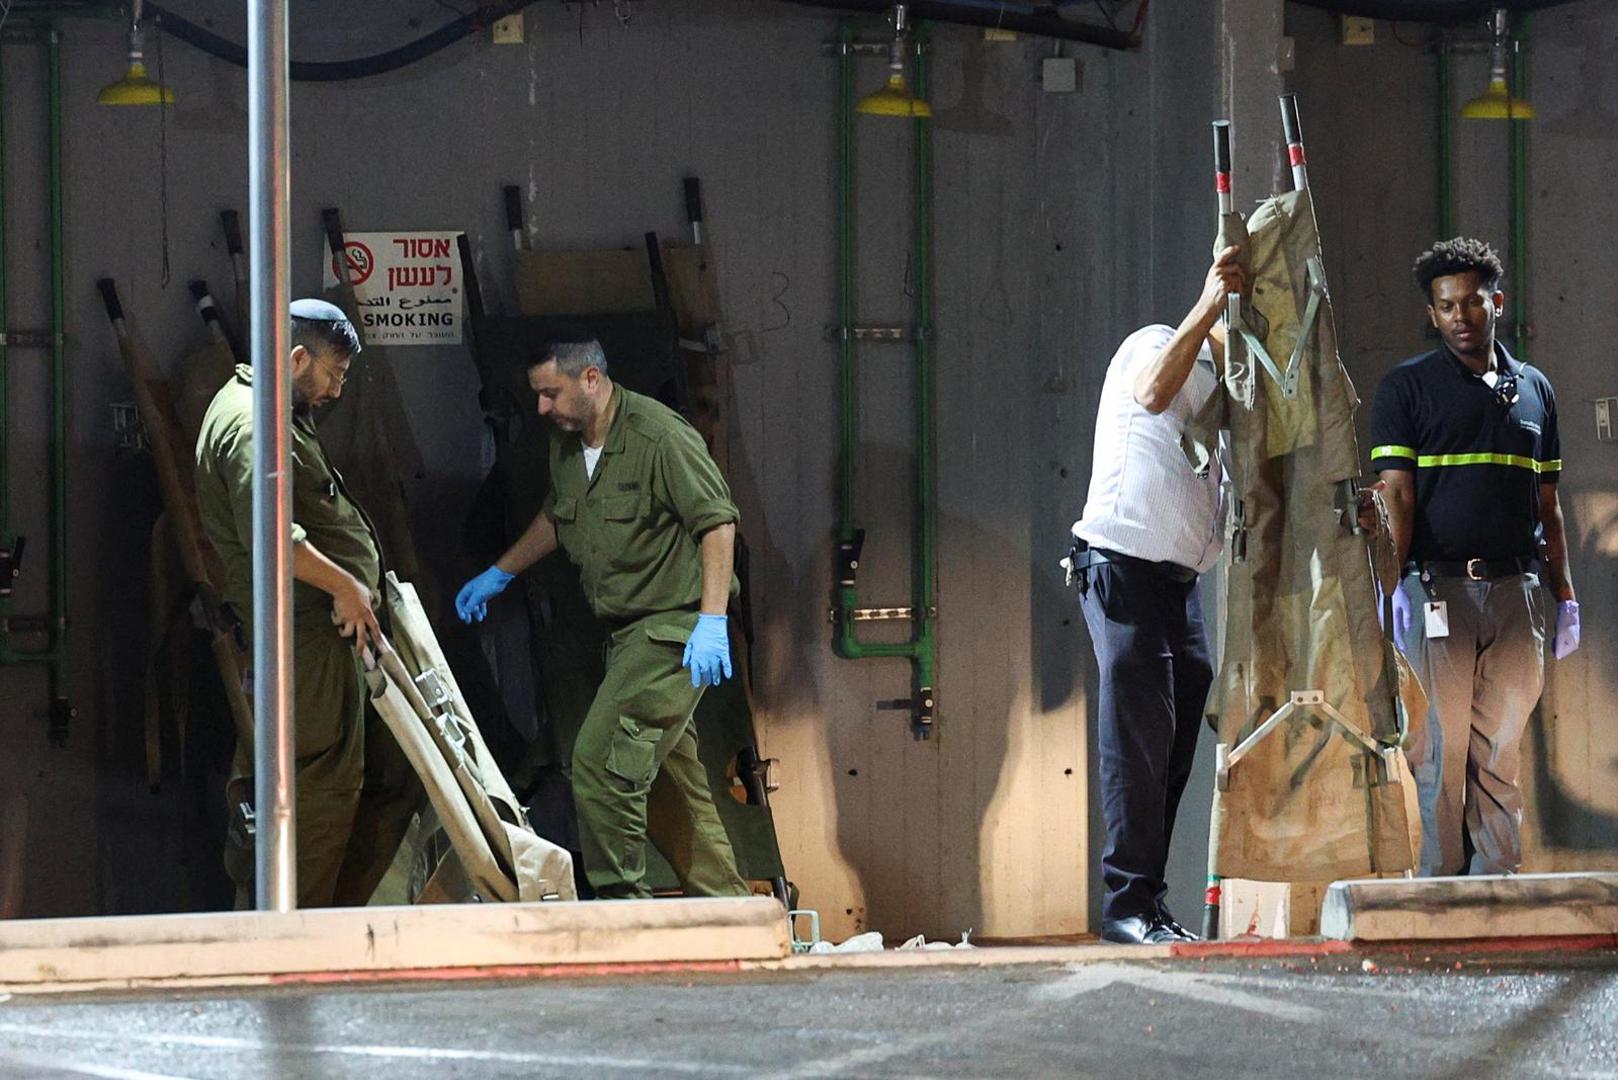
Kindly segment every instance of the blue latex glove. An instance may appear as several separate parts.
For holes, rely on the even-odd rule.
[[[1413,606],[1407,593],[1402,586],[1396,588],[1392,596],[1394,628],[1393,640],[1396,647],[1403,653],[1405,638],[1413,622]],[[1386,632],[1385,617],[1385,604],[1379,600],[1377,607],[1379,623]]]
[[[1558,661],[1564,659],[1579,648],[1581,635],[1580,610],[1578,601],[1563,601],[1558,604],[1557,625],[1553,646],[1553,654]]]
[[[486,616],[487,603],[500,593],[515,577],[492,565],[490,567],[466,583],[457,594],[455,604],[457,613],[463,622],[482,621]]]
[[[682,666],[690,668],[692,687],[715,686],[732,675],[726,615],[701,614],[694,630],[685,647]]]

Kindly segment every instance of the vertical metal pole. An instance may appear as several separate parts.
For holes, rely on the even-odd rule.
[[[1453,142],[1450,111],[1452,107],[1450,45],[1444,30],[1439,30],[1436,65],[1437,75],[1437,109],[1435,118],[1437,135],[1437,184],[1438,238],[1447,239],[1453,235],[1453,216],[1451,163]]]
[[[291,644],[291,493],[289,429],[292,403],[289,357],[289,279],[288,29],[287,0],[248,0],[249,256],[253,270],[250,291],[250,356],[254,370],[253,519],[253,631],[256,816],[257,825],[256,896],[258,909],[288,913],[295,908],[296,888],[292,706],[294,676]]]
[[[63,187],[63,119],[61,29],[54,21],[47,28],[49,227],[51,278],[52,464],[52,569],[50,681],[51,686],[53,738],[66,736],[64,725],[69,714],[66,702],[67,572],[67,455],[65,337],[65,269]]]
[[[839,540],[851,540],[855,529],[855,364],[852,326],[854,321],[853,122],[853,24],[849,19],[839,21],[837,133],[838,147],[837,212],[838,234],[838,317],[840,458],[839,463]]]
[[[1518,362],[1527,362],[1529,329],[1528,296],[1528,276],[1527,169],[1528,155],[1526,118],[1513,117],[1508,119],[1510,144],[1510,223],[1512,258],[1512,273],[1509,283],[1514,340],[1513,351]],[[1525,13],[1519,21],[1515,38],[1512,42],[1509,90],[1511,99],[1527,98],[1528,62],[1520,48],[1529,30],[1529,17]]]
[[[4,164],[6,158],[3,104],[0,104],[0,546],[12,544],[14,538],[10,533],[9,467],[9,353],[4,337],[9,331],[9,301],[6,278],[7,247],[6,236]],[[10,662],[10,644],[5,635],[0,634],[0,662]],[[0,616],[9,614],[11,603],[10,596],[0,596]],[[4,98],[4,67],[0,64],[0,103]]]
[[[912,733],[918,739],[930,738],[937,712],[937,664],[933,608],[936,596],[933,381],[932,344],[933,327],[932,208],[932,121],[925,116],[914,119],[914,283],[916,422],[916,484],[917,520],[913,574],[917,632],[914,658],[916,686]],[[916,96],[925,101],[930,89],[926,30],[919,24],[912,33]]]

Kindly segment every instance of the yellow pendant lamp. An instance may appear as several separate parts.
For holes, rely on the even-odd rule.
[[[929,103],[916,97],[910,91],[904,74],[904,56],[907,33],[906,4],[897,3],[894,10],[895,35],[890,51],[890,73],[884,86],[861,99],[855,106],[855,111],[866,115],[909,118],[932,118],[932,110]]]
[[[172,104],[175,100],[172,91],[149,77],[143,61],[143,34],[140,23],[142,8],[141,0],[133,0],[131,11],[131,23],[129,37],[128,68],[123,78],[107,85],[98,94],[97,103],[102,105],[123,106],[143,106]]]
[[[1483,93],[1467,102],[1461,109],[1461,118],[1492,120],[1526,120],[1534,118],[1534,109],[1529,102],[1511,95],[1507,82],[1508,17],[1506,9],[1500,7],[1495,13],[1493,42],[1491,52],[1491,73],[1488,85]]]

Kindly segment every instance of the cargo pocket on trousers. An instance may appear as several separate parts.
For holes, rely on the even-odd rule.
[[[618,729],[614,732],[605,765],[605,770],[616,778],[634,786],[649,784],[653,776],[656,748],[662,732],[656,729],[645,729],[629,717],[620,717]]]

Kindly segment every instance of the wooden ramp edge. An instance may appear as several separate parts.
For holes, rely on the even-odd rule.
[[[784,909],[770,897],[321,909],[282,914],[248,912],[0,921],[0,994],[178,985],[257,985],[284,981],[475,976],[516,976],[537,971],[561,973],[620,965],[642,969],[661,966],[734,967],[745,961],[780,959],[790,954],[789,930]]]

